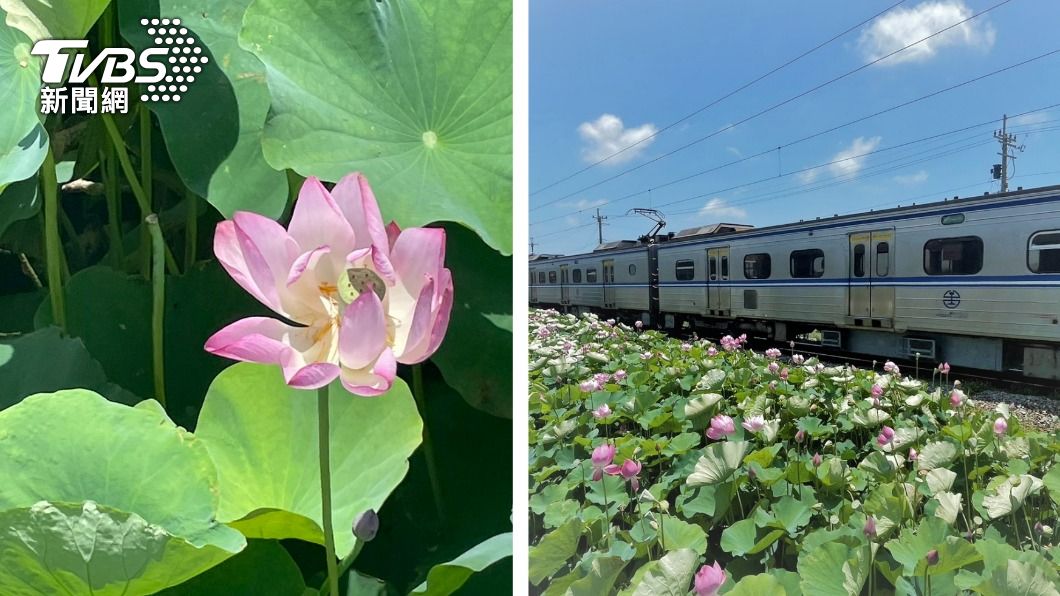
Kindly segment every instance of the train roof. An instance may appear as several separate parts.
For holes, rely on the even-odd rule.
[[[912,212],[929,212],[944,207],[949,208],[955,205],[972,206],[1001,199],[1010,199],[1028,195],[1060,191],[1060,185],[1052,185],[999,193],[988,193],[967,197],[945,198],[941,201],[890,208],[814,219],[757,228],[751,227],[734,231],[725,231],[709,234],[700,234],[690,237],[668,237],[659,244],[665,246],[693,244],[712,241],[720,238],[735,239],[790,231],[811,230],[822,226],[833,227],[847,223],[854,223],[867,217],[902,215]],[[572,258],[583,258],[598,255],[602,252],[619,253],[641,250],[649,245],[645,242],[639,242],[633,247],[618,247],[611,249],[603,249],[599,247],[593,251],[569,255],[549,255],[543,258],[531,259],[535,264],[544,262]]]

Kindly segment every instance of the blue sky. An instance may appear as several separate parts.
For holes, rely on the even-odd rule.
[[[994,5],[1000,0],[907,1],[891,11],[739,93],[607,161],[550,188],[541,189],[657,131],[891,5],[897,0],[785,2],[752,0],[738,2],[597,0],[536,0],[530,3],[530,233],[538,252],[573,254],[596,246],[595,208],[607,216],[604,241],[635,237],[651,229],[649,220],[625,214],[632,207],[656,207],[666,215],[666,232],[723,221],[761,226],[999,190],[988,174],[1000,148],[992,139],[992,124],[794,174],[784,174],[1060,102],[1060,53],[948,92],[777,151],[677,183],[671,182],[787,143],[1059,48],[1055,25],[1060,22],[1060,1],[1014,0],[949,31],[770,112],[653,163],[647,162]],[[1017,156],[1011,188],[1060,184],[1060,107],[1009,121],[1025,151]]]

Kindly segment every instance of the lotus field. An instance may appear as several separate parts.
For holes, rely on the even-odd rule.
[[[827,365],[786,347],[758,353],[746,347],[746,338],[723,337],[721,342],[672,339],[658,332],[598,318],[532,310],[530,317],[530,579],[533,594],[841,595],[852,594],[1058,594],[1060,553],[1054,533],[1060,490],[1060,436],[1026,428],[1001,405],[991,412],[980,408],[960,389],[959,371],[944,365],[915,374],[888,362],[879,371]]]

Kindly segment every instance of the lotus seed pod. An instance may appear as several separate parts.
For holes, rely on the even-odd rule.
[[[368,509],[356,518],[353,525],[352,530],[357,539],[366,542],[373,540],[379,528],[379,520],[378,516],[374,510]]]

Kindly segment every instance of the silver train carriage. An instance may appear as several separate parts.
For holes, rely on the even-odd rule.
[[[956,366],[995,371],[1020,371],[1028,377],[1060,379],[1060,186],[1052,186],[794,223],[763,228],[723,224],[639,242],[612,243],[587,254],[537,257],[529,262],[529,300],[532,305],[574,311],[592,311],[665,329],[690,327],[700,332],[745,332],[783,342],[816,329],[825,345],[877,356],[947,361]]]

